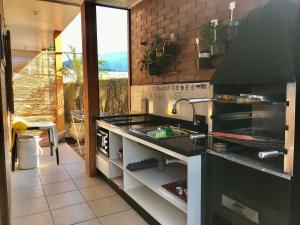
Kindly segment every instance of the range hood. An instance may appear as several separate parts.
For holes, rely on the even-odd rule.
[[[232,43],[224,59],[224,63],[217,69],[211,80],[211,84],[241,84],[270,83],[282,83],[300,81],[300,6],[299,2],[288,0],[274,0],[252,11],[245,20],[240,27],[236,38]]]

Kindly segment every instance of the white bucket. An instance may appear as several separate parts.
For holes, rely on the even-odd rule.
[[[29,169],[36,168],[37,166],[37,154],[38,156],[37,140],[33,136],[27,135],[20,135],[18,138],[17,146],[18,148],[18,161],[19,169]]]

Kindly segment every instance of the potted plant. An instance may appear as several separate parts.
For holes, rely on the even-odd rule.
[[[214,48],[215,50],[214,54],[218,56],[222,56],[226,53],[228,45],[229,36],[228,32],[229,26],[227,25],[220,25],[216,27],[216,39],[214,44]]]
[[[164,54],[167,56],[172,56],[176,54],[177,50],[178,44],[174,43],[176,42],[175,35],[176,34],[172,33],[170,34],[170,38],[165,42],[164,47]]]
[[[201,35],[202,49],[199,54],[199,64],[200,68],[211,68],[211,64],[212,48],[213,45],[215,40],[214,36],[214,32],[215,28],[213,24],[209,21],[202,25],[200,33]]]
[[[172,56],[176,54],[177,50],[178,44],[170,43],[166,43],[164,46],[164,52],[165,56]]]
[[[157,75],[161,73],[161,70],[164,63],[164,57],[163,40],[160,36],[156,35],[152,38],[149,48],[144,55],[141,61],[143,66],[142,69],[144,69],[144,68],[149,71],[149,75]],[[144,46],[147,46],[146,42]]]

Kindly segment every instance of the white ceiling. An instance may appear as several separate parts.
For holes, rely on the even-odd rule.
[[[143,0],[89,0],[100,4],[101,4],[110,6],[126,8],[131,8],[137,4],[138,3],[142,1]]]
[[[7,28],[11,31],[12,43],[12,48],[22,50],[40,50],[44,48],[48,48],[53,42],[53,33],[55,30],[62,31],[73,19],[80,11],[80,7],[79,7],[81,0],[4,0],[4,9]]]

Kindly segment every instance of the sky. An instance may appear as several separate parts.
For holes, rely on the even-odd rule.
[[[97,6],[97,28],[98,50],[98,54],[101,55],[111,52],[120,52],[128,50],[127,15],[127,11],[123,10],[110,8]],[[81,17],[79,13],[70,24],[66,28],[62,33],[62,44],[63,52],[69,52],[69,45],[76,47],[78,53],[82,53],[81,24]]]

